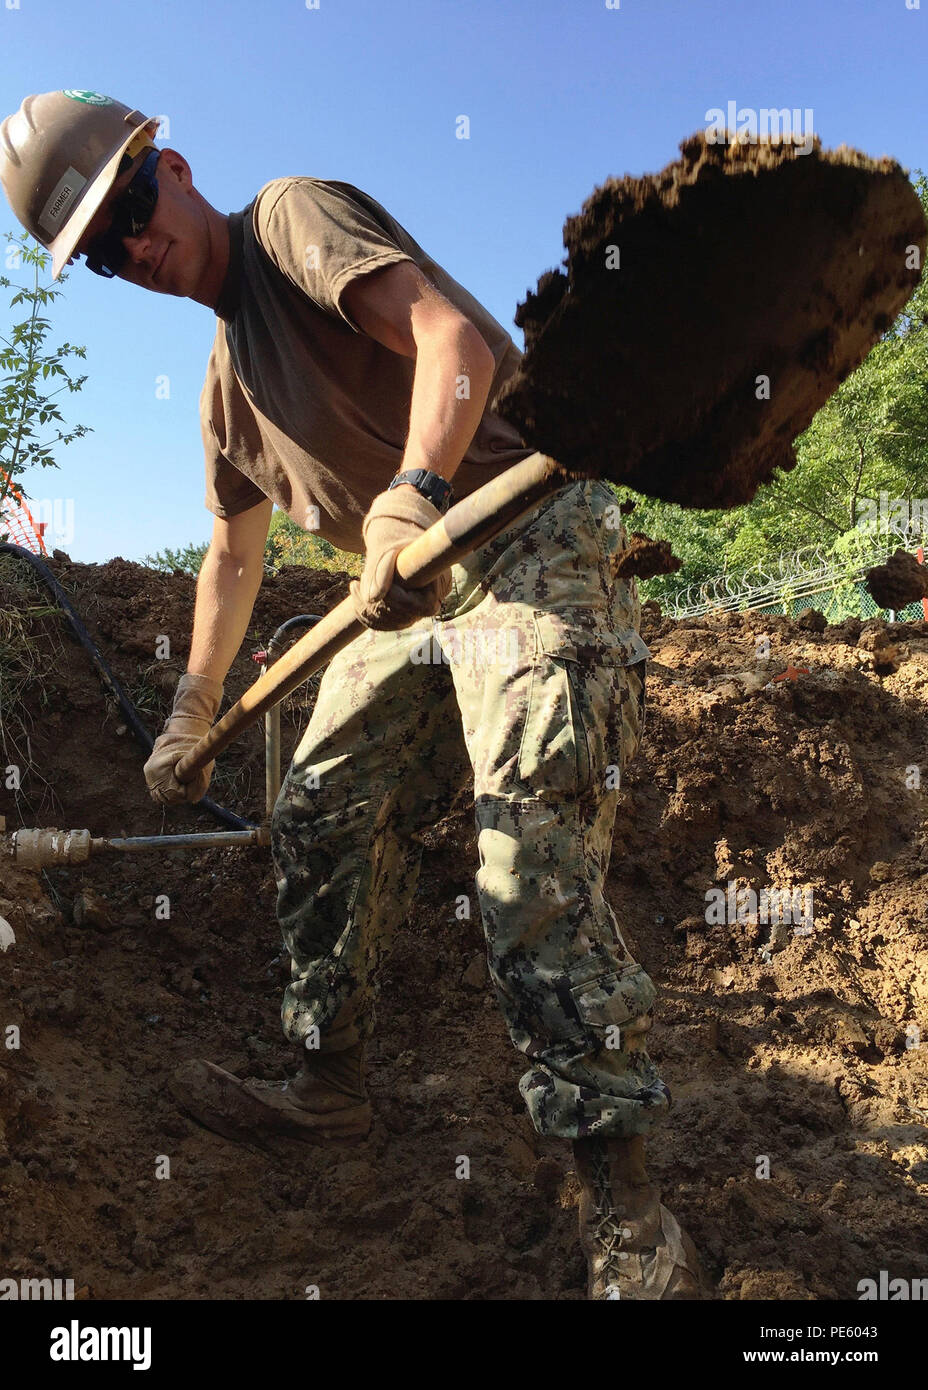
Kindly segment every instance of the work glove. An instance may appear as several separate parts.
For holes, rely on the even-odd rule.
[[[450,570],[445,570],[435,579],[421,588],[408,588],[395,578],[396,554],[442,517],[437,508],[419,493],[400,489],[391,489],[375,496],[363,523],[362,531],[365,547],[365,559],[360,580],[354,580],[349,587],[357,617],[366,627],[378,630],[399,630],[423,618],[436,615],[451,588]]]
[[[174,773],[175,765],[210,729],[222,700],[224,688],[223,683],[189,672],[180,677],[175,693],[172,711],[165,724],[163,732],[155,741],[152,752],[143,769],[153,800],[166,804],[179,804],[185,802],[198,802],[206,793],[215,763],[210,762],[187,782],[180,783]]]

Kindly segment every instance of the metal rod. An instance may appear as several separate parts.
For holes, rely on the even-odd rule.
[[[242,846],[252,845],[265,846],[270,843],[270,832],[268,827],[262,826],[249,831],[191,833],[168,836],[149,836],[110,838],[104,837],[91,839],[91,853],[108,852],[138,853],[153,850]]]
[[[23,867],[38,869],[58,864],[78,864],[86,862],[93,853],[134,853],[188,848],[267,847],[270,843],[270,829],[266,826],[257,826],[249,830],[222,832],[197,832],[185,834],[130,837],[91,837],[90,830],[24,829],[13,832],[9,851],[14,862]]]
[[[281,785],[280,748],[280,704],[276,704],[265,714],[265,771],[266,793],[266,813],[268,818],[272,816]]]

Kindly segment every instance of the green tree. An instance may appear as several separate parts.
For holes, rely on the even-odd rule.
[[[339,549],[323,538],[308,532],[291,520],[286,513],[278,509],[273,514],[264,551],[264,566],[266,571],[273,572],[286,565],[304,565],[311,568],[359,575],[362,557]],[[159,570],[172,571],[178,570],[197,575],[210,543],[190,543],[179,550],[169,549],[145,557],[145,563]]]
[[[54,349],[47,342],[52,322],[41,312],[63,294],[53,283],[42,283],[52,258],[23,231],[18,237],[7,236],[6,269],[31,268],[32,272],[21,285],[0,274],[0,288],[15,290],[9,307],[28,306],[28,318],[10,328],[8,337],[0,334],[0,515],[11,484],[30,467],[59,467],[53,452],[90,432],[84,425],[66,426],[55,398],[65,391],[73,394],[81,389],[87,376],[72,377],[66,364],[69,357],[85,358],[87,349],[67,342]],[[55,388],[47,391],[45,383]]]
[[[210,542],[191,543],[177,550],[169,548],[144,557],[144,563],[158,570],[170,572],[180,571],[197,575]]]
[[[265,552],[265,566],[273,571],[284,565],[304,565],[311,568],[335,572],[347,572],[353,575],[359,575],[362,557],[339,549],[323,538],[305,530],[296,523],[283,510],[276,510],[272,517]]]

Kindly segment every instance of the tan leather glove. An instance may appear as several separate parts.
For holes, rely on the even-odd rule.
[[[188,782],[180,783],[174,773],[174,766],[210,729],[222,700],[224,685],[214,680],[187,672],[179,678],[171,714],[165,724],[163,733],[155,740],[152,752],[144,767],[144,772],[153,800],[165,804],[176,804],[199,801],[206,793],[215,763],[210,762]]]
[[[397,553],[438,520],[441,515],[436,507],[419,493],[399,488],[383,492],[375,497],[363,522],[362,533],[365,545],[365,560],[360,580],[351,581],[350,590],[358,619],[367,627],[379,630],[399,630],[422,618],[436,615],[451,587],[450,570],[445,570],[438,578],[421,588],[408,588],[395,578],[395,564]]]

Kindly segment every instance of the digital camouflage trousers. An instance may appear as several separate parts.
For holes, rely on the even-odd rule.
[[[626,1137],[647,1131],[670,1099],[644,1044],[656,991],[649,977],[630,956],[604,892],[622,771],[638,749],[643,727],[646,647],[637,632],[640,610],[634,583],[615,579],[615,560],[628,543],[613,493],[599,481],[568,486],[451,570],[453,585],[439,616],[393,634],[366,631],[332,660],[276,805],[271,824],[279,919],[293,966],[282,1009],[284,1032],[295,1043],[314,1033],[322,1050],[338,1050],[370,1035],[383,953],[415,894],[421,854],[416,832],[438,820],[469,776],[473,782],[479,855],[475,884],[486,940],[490,978],[514,1044],[529,1062],[519,1086],[537,1130],[544,1135]]]

